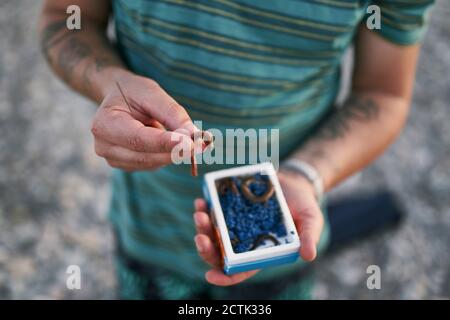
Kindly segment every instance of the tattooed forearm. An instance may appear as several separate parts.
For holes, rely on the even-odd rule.
[[[371,133],[382,125],[382,119],[383,113],[379,105],[379,100],[368,94],[360,95],[354,95],[340,108],[336,108],[318,125],[317,129],[303,146],[292,156],[309,163],[318,169],[324,180],[324,185],[326,189],[331,187],[368,162],[373,153],[379,148],[378,144],[383,144],[383,135],[375,135],[375,137],[367,140],[368,136],[373,136],[369,132]],[[366,137],[362,140],[362,136]]]
[[[69,81],[73,73],[75,67],[83,60],[91,56],[93,52],[89,45],[77,38],[80,30],[68,30],[66,24],[66,20],[62,19],[49,24],[44,28],[41,34],[41,49],[48,62],[52,65],[56,65],[61,71],[65,80]],[[52,55],[51,51],[58,46],[60,45],[58,49]]]
[[[69,81],[74,73],[74,70],[80,62],[86,59],[91,57],[93,52],[90,46],[85,43],[81,40],[75,37],[71,37],[65,41],[63,45],[60,49],[58,53],[58,67],[62,70],[65,81]]]
[[[59,44],[63,44],[62,45],[56,54],[56,58],[58,65],[62,70],[64,74],[64,78],[68,80],[73,72],[78,63],[87,58],[93,57],[93,64],[94,68],[98,73],[114,63],[114,62],[106,57],[95,57],[93,50],[87,43],[77,37],[78,30],[67,30],[65,20],[61,20],[50,24],[42,31],[41,44],[42,50],[47,59],[51,64],[56,59],[52,59],[52,55],[50,55],[50,51]],[[106,47],[108,46],[106,39],[101,44]],[[87,69],[85,73],[89,73]]]
[[[111,11],[110,1],[83,1],[83,22],[81,28],[71,28],[67,26],[68,15],[63,1],[45,1],[39,23],[40,35],[40,45],[42,52],[53,71],[73,89],[78,92],[98,103],[102,101],[109,90],[115,84],[114,80],[119,76],[130,73],[120,56],[110,42],[107,36],[107,30],[109,18]]]
[[[105,34],[105,30],[95,24],[90,25],[86,22],[82,30],[69,30],[66,26],[66,20],[62,19],[50,23],[42,29],[41,36],[41,45],[42,51],[47,60],[54,70],[69,84],[75,89],[94,99],[98,97],[98,90],[99,84],[95,79],[96,75],[100,73],[109,67],[114,66],[122,66],[120,59],[110,44]]]
[[[378,117],[379,113],[379,106],[374,100],[368,97],[362,97],[355,95],[349,98],[342,108],[337,109],[331,113],[327,120],[319,130],[315,137],[319,139],[330,140],[342,138],[350,131],[352,122],[368,122]]]
[[[49,63],[52,63],[51,55],[50,54],[50,50],[69,36],[71,35],[70,32],[62,32],[67,31],[66,22],[65,18],[64,20],[59,20],[49,24],[42,30],[41,35],[40,43],[42,52]]]

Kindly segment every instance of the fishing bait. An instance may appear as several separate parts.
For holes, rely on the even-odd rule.
[[[255,179],[255,178],[251,176],[243,180],[241,187],[243,195],[250,201],[253,203],[257,203],[266,202],[273,195],[274,191],[273,185],[271,184],[270,179],[266,181],[267,186],[266,191],[265,193],[259,196],[256,195],[251,191],[250,186],[253,183],[260,183],[262,182]]]
[[[210,132],[206,131],[201,131],[201,133],[199,137],[194,137],[194,134],[192,134],[191,138],[195,145],[196,140],[198,139],[202,139],[202,152],[209,146],[213,147],[213,143],[214,139],[213,135]],[[195,156],[195,152],[196,151],[192,150],[191,155],[191,175],[195,177],[198,175],[198,171],[197,164]],[[131,114],[133,108],[131,104],[130,104],[119,83],[116,80],[116,85]]]

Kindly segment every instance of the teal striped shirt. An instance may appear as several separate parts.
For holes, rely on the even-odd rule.
[[[131,70],[155,80],[187,110],[193,120],[202,120],[203,129],[214,128],[222,130],[233,128],[279,129],[280,156],[283,157],[296,148],[330,109],[338,93],[340,77],[340,64],[343,53],[351,44],[357,28],[367,17],[366,8],[373,3],[381,7],[381,30],[376,30],[380,35],[397,44],[406,45],[418,42],[424,33],[427,15],[432,1],[388,0],[384,1],[332,0],[280,0],[276,1],[228,0],[115,0],[113,6],[119,50]],[[191,178],[189,167],[172,165],[155,172],[126,173],[119,170],[114,170],[110,217],[126,252],[141,261],[162,267],[194,279],[202,278],[207,267],[197,255],[194,244],[193,199],[201,195],[201,178]],[[276,268],[264,272],[264,278],[286,271],[296,265]],[[201,165],[198,170],[202,173],[223,167],[218,165]]]

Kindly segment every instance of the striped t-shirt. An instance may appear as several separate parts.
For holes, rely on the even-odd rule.
[[[428,10],[433,0],[391,0],[379,1],[355,0],[114,0],[113,5],[119,50],[131,70],[155,80],[187,110],[193,120],[202,120],[203,129],[252,128],[279,129],[280,157],[284,156],[299,146],[304,138],[327,113],[335,100],[339,86],[341,57],[350,44],[359,25],[366,22],[368,5],[377,4],[381,10],[381,29],[375,31],[390,41],[403,45],[412,44],[420,40],[424,32]],[[194,198],[201,196],[201,177],[192,178],[187,165],[173,165],[157,171],[129,173],[114,170],[110,216],[125,251],[136,259],[177,272],[194,279],[202,277],[207,267],[198,257],[193,240],[195,232],[192,216]],[[200,174],[223,167],[218,165],[199,165]],[[259,273],[268,276],[296,266],[285,266]]]

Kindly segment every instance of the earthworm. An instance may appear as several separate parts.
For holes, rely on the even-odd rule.
[[[210,132],[206,131],[202,131],[201,136],[202,140],[203,138],[202,151],[203,151],[208,147],[210,146],[212,149],[214,146],[214,137]],[[206,136],[206,141],[205,139]]]
[[[213,147],[213,144],[214,138],[210,132],[206,131],[201,131],[201,136],[199,137],[195,137],[195,133],[194,135],[193,133],[191,137],[194,143],[194,149],[192,150],[191,157],[191,175],[195,177],[196,176],[198,175],[198,171],[197,164],[195,156],[195,143],[196,139],[202,139],[202,152],[209,146]],[[205,141],[204,137],[206,136],[208,137]]]
[[[209,132],[207,131],[202,131],[201,133],[201,137],[199,138],[203,139],[202,146],[202,151],[203,151],[209,146],[213,147],[214,136]],[[191,156],[191,175],[195,177],[196,176],[198,175],[198,169],[194,151],[193,149]],[[131,114],[133,109],[132,107],[125,95],[121,87],[118,82],[116,80],[116,84],[122,97],[124,100]],[[193,133],[192,138],[192,139],[195,143],[194,135]],[[207,137],[206,142],[204,138],[206,135]]]
[[[198,170],[196,160],[194,153],[192,153],[191,156],[191,174],[194,178],[195,177],[198,175]]]
[[[241,184],[241,189],[244,196],[249,200],[254,203],[261,202],[265,202],[273,195],[274,191],[273,186],[269,179],[265,182],[267,185],[267,189],[265,193],[261,196],[257,196],[252,192],[250,188],[250,184],[254,182],[262,182],[257,180],[251,176],[244,179]],[[219,180],[216,186],[220,195],[223,195],[226,191],[231,189],[233,193],[238,194],[239,192],[237,187],[232,178],[224,178]],[[280,244],[279,240],[275,237],[269,234],[265,234],[257,237],[253,243],[249,251],[256,249],[263,241],[268,240],[272,241],[276,245]],[[233,247],[240,242],[239,238],[230,239]]]
[[[265,202],[273,195],[274,191],[273,185],[271,183],[269,179],[266,183],[268,187],[267,188],[266,192],[262,195],[261,196],[257,196],[251,191],[250,186],[251,183],[256,182],[256,180],[254,177],[250,176],[245,179],[244,180],[241,185],[241,188],[244,195],[247,199],[254,203]]]
[[[280,244],[279,240],[275,237],[269,234],[265,234],[257,237],[257,238],[252,245],[249,250],[249,251],[254,250],[259,246],[261,245],[263,241],[268,240],[272,241],[275,245],[279,245]],[[234,238],[230,240],[232,245],[234,246],[238,244],[241,241],[237,238]]]
[[[235,238],[234,238],[230,240],[232,245],[234,246],[239,243],[239,239]]]
[[[269,234],[263,234],[265,235],[260,235],[255,241],[252,246],[249,250],[253,250],[257,248],[263,241],[268,240],[272,241],[275,245],[279,245],[280,243],[277,238]]]
[[[228,190],[226,189],[231,190],[234,194],[238,194],[239,192],[239,191],[236,185],[232,179],[230,178],[224,178],[220,180],[219,180],[217,184],[217,188],[219,192],[219,194],[223,195]]]

